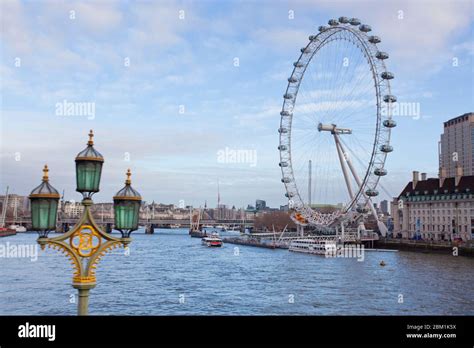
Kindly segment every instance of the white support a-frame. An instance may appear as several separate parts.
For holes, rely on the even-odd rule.
[[[348,191],[351,199],[355,198],[353,192],[349,175],[347,170],[346,163],[348,167],[358,186],[358,189],[361,190],[362,186],[362,182],[359,177],[351,161],[344,148],[339,138],[338,133],[344,134],[348,132],[344,128],[344,132],[339,132],[337,128],[334,126],[331,132],[334,138],[342,170]],[[366,200],[372,213],[372,214],[377,222],[378,227],[383,237],[385,237],[388,230],[384,223],[379,220],[377,213],[374,207],[370,198],[364,191],[362,194]]]

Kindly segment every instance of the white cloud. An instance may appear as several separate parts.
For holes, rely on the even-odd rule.
[[[372,1],[352,1],[322,2],[318,5],[337,13],[345,13],[351,16],[360,18],[362,22],[371,25],[374,34],[379,35],[382,39],[381,47],[389,48],[390,61],[397,62],[399,67],[410,70],[416,70],[422,68],[429,69],[431,64],[437,63],[449,54],[449,48],[457,36],[467,31],[472,21],[472,1],[468,0],[447,1],[437,0],[428,1],[398,0],[392,0],[381,3]]]
[[[153,45],[166,46],[179,44],[184,42],[182,35],[183,32],[190,30],[195,26],[198,19],[195,14],[189,7],[184,9],[176,4],[160,2],[148,2],[144,3],[136,3],[130,9],[136,23],[129,31],[131,37],[131,41],[140,46]],[[183,13],[179,11],[184,11],[184,18],[180,17]]]
[[[108,32],[116,28],[120,25],[123,18],[122,14],[118,8],[119,1],[97,1],[95,2],[85,2],[67,3],[67,9],[76,11],[76,20],[81,26],[84,29],[91,33],[101,33]]]
[[[474,42],[473,40],[469,40],[459,44],[457,44],[453,46],[453,50],[455,53],[456,54],[465,52],[469,55],[474,55]]]
[[[27,53],[31,52],[31,43],[30,30],[24,12],[23,6],[20,1],[14,0],[1,1],[0,8],[2,25],[1,29],[0,36],[5,45],[11,46],[13,50],[19,54],[27,52]]]
[[[286,52],[296,52],[293,54],[297,54],[297,49],[302,47],[306,45],[307,41],[308,31],[290,28],[280,27],[275,28],[262,28],[258,29],[252,34],[252,38],[258,41],[261,45],[269,48]]]

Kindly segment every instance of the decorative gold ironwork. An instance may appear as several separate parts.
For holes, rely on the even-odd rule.
[[[95,283],[96,281],[96,277],[94,276],[88,276],[84,277],[78,276],[74,276],[73,279],[73,283],[77,283],[82,284],[87,283],[87,284],[91,283]]]
[[[98,232],[90,225],[82,225],[70,238],[70,246],[82,257],[90,257],[100,247],[102,240]]]
[[[120,246],[126,247],[130,241],[126,238],[117,238],[110,235],[103,231],[98,225],[93,218],[90,209],[93,201],[84,199],[83,204],[85,208],[83,215],[76,225],[69,231],[57,237],[40,239],[38,240],[42,247],[46,245],[63,253],[70,259],[74,270],[73,279],[73,287],[79,288],[87,285],[94,288],[96,281],[96,267],[101,258],[109,251]]]
[[[104,160],[102,158],[98,157],[76,157],[76,161],[84,160],[91,161],[104,162]]]
[[[47,242],[47,244],[48,248],[52,248],[52,249],[60,251],[63,254],[70,259],[72,265],[74,270],[73,277],[80,277],[82,265],[78,256],[71,252],[70,251],[67,245],[63,242],[57,242],[49,241],[51,242]],[[44,247],[42,244],[42,249],[44,249]]]

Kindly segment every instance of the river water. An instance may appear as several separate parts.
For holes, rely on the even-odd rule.
[[[407,252],[366,252],[362,263],[353,258],[325,258],[321,256],[301,254],[279,249],[275,250],[228,244],[220,248],[208,248],[201,245],[200,239],[188,237],[186,230],[163,230],[156,230],[155,235],[145,235],[142,230],[134,233],[129,255],[124,255],[124,249],[116,249],[101,260],[97,272],[97,286],[91,292],[89,314],[102,315],[339,315],[474,315],[474,259],[448,255]],[[42,251],[38,248],[38,258],[0,257],[0,315],[76,315],[76,290],[71,287],[72,270],[68,258],[50,248]],[[36,234],[25,233],[0,239],[0,244],[12,246],[21,245],[36,245]],[[379,265],[382,259],[386,264],[385,268]]]

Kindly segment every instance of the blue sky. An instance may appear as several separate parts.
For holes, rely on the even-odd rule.
[[[381,182],[391,194],[398,195],[415,169],[435,177],[438,171],[437,146],[443,121],[473,110],[473,10],[471,1],[384,1],[382,6],[379,1],[138,1],[6,1],[1,2],[1,192],[7,184],[14,193],[27,194],[40,182],[42,165],[48,162],[52,184],[59,190],[65,190],[67,199],[80,199],[75,190],[74,157],[85,145],[89,129],[94,128],[96,147],[105,157],[101,189],[94,200],[107,202],[122,185],[126,168],[132,168],[134,186],[146,200],[178,204],[183,199],[187,205],[216,204],[217,181],[219,177],[222,203],[245,207],[259,197],[272,206],[285,205],[284,188],[280,181],[278,142],[279,113],[288,78],[301,48],[307,44],[309,35],[317,33],[317,27],[338,16],[356,17],[371,25],[374,33],[382,38],[379,48],[391,54],[387,64],[396,77],[391,87],[399,100],[420,103],[421,118],[397,117],[398,126],[393,133],[392,143],[396,150],[387,161],[388,176]],[[95,117],[55,115],[55,104],[63,101],[95,103]],[[216,153],[224,148],[256,150],[257,163],[218,163]]]

